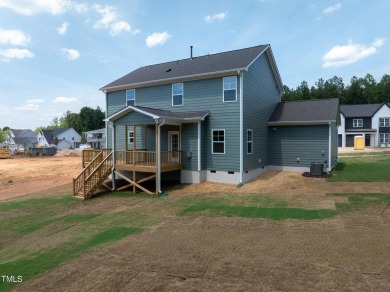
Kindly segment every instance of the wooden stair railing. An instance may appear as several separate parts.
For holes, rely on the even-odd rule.
[[[112,151],[106,157],[101,151],[85,168],[73,181],[73,195],[79,198],[86,199],[90,198],[98,188],[104,184],[104,182],[108,177],[111,172],[112,164]]]

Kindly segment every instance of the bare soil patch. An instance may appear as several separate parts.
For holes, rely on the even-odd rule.
[[[49,157],[35,157],[31,158],[22,156],[13,156],[12,158],[0,160],[0,201],[11,199],[17,197],[25,196],[32,193],[43,194],[45,190],[50,189],[57,186],[59,190],[66,185],[67,192],[70,193],[72,180],[82,169],[81,157],[59,157],[55,156]]]

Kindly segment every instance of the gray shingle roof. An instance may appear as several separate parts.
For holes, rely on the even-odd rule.
[[[379,104],[368,104],[348,105],[341,105],[340,107],[340,111],[346,118],[361,117],[371,117],[382,107],[383,103]]]
[[[167,80],[184,77],[215,73],[218,72],[231,71],[240,69],[244,69],[249,66],[254,59],[260,55],[260,53],[269,47],[269,45],[260,45],[254,47],[231,51],[203,56],[174,61],[142,67],[137,69],[122,77],[112,82],[101,88],[101,90],[134,84],[145,83],[149,82]]]
[[[41,130],[41,131],[45,138],[48,143],[51,144],[53,143],[53,138],[56,137],[67,130],[72,128],[56,128],[58,129],[50,130]]]
[[[208,114],[209,116],[209,111],[206,110],[202,111],[195,111],[177,112],[173,112],[166,110],[156,109],[147,107],[135,106],[128,106],[122,109],[115,113],[105,119],[105,121],[114,121],[127,114],[133,111],[139,112],[142,114],[150,116],[155,119],[160,118],[164,118],[182,121],[191,120],[203,120]]]
[[[208,115],[210,111],[204,110],[206,111],[197,111],[177,112],[173,112],[166,110],[156,109],[145,107],[138,106],[135,108],[138,108],[153,115],[163,118],[182,119],[190,119],[203,118],[203,117]]]
[[[273,113],[269,121],[269,124],[286,124],[318,122],[339,121],[339,99],[324,99],[322,100],[314,100],[296,101],[282,102],[278,104]]]

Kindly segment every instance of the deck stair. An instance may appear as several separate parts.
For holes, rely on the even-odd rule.
[[[112,152],[108,153],[104,151],[100,151],[86,166],[83,170],[73,181],[73,193],[74,197],[82,199],[88,199],[92,196],[102,187],[110,189],[106,181],[107,181],[112,169]]]

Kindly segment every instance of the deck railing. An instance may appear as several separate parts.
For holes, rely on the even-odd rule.
[[[73,192],[75,196],[78,193],[83,189],[85,180],[97,167],[102,161],[103,159],[103,153],[100,151],[84,168],[82,172],[73,180]],[[89,150],[87,151],[91,151],[93,150]],[[84,150],[83,153],[84,155]]]
[[[103,160],[111,151],[111,149],[93,149],[87,148],[89,149],[84,149],[82,152],[82,163],[83,167],[87,167],[85,166],[92,161],[99,153],[103,153]]]
[[[155,151],[141,151],[139,150],[135,151],[115,150],[115,164],[120,165],[131,165],[136,166],[134,165],[145,167],[157,167],[157,163],[156,158],[157,156]],[[161,164],[168,164],[173,163],[180,164],[181,162],[181,151],[161,151]]]

